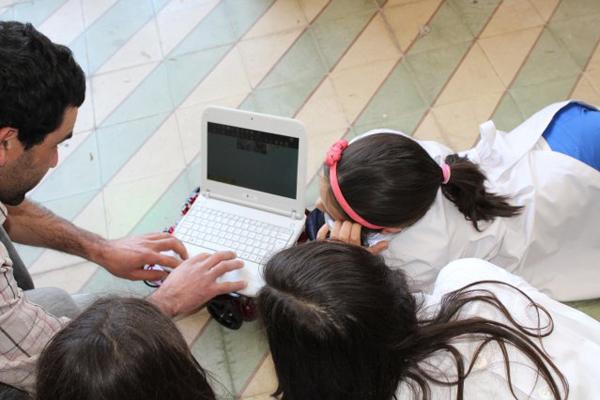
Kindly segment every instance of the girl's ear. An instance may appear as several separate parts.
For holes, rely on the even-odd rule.
[[[382,229],[382,232],[387,233],[398,233],[402,231],[402,228],[398,227],[386,227]]]

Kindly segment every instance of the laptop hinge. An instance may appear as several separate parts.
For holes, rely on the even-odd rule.
[[[207,190],[200,192],[207,198],[211,198],[225,201],[240,205],[249,207],[264,211],[270,212],[288,217],[295,219],[300,219],[299,215],[296,210],[289,211],[285,210],[278,209],[246,201],[239,199],[218,195]]]

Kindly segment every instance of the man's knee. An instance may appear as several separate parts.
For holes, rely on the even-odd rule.
[[[73,299],[72,296],[62,289],[56,288],[48,287],[46,288],[40,288],[24,291],[26,297],[30,302],[38,305],[47,312],[57,317],[63,317],[74,318],[82,311]]]

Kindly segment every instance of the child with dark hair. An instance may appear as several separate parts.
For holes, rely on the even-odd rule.
[[[600,373],[596,365],[600,352],[600,323],[580,312],[551,299],[519,278],[483,260],[469,259],[455,261],[440,271],[431,295],[413,292],[403,271],[389,269],[383,259],[360,247],[331,241],[315,241],[279,252],[264,267],[265,284],[258,296],[259,314],[266,330],[278,380],[276,395],[282,400],[381,400],[404,399],[443,400],[530,399],[535,400],[592,399],[600,392]]]
[[[415,140],[399,132],[388,130],[373,130],[348,143],[341,139],[328,152],[321,181],[320,208],[337,223],[331,227],[334,238],[360,245],[362,227],[368,234],[362,236],[375,252],[381,252],[390,266],[402,268],[423,290],[430,287],[440,269],[453,260],[466,257],[482,258],[521,276],[558,300],[577,300],[600,296],[600,269],[589,262],[600,259],[600,239],[596,225],[600,220],[600,113],[595,108],[576,102],[563,102],[546,107],[509,133],[498,132],[490,120],[481,126],[481,139],[474,148],[457,154],[439,143]],[[317,237],[324,238],[330,227],[324,226]]]
[[[216,400],[215,395],[208,382],[206,373],[194,358],[182,336],[173,322],[155,307],[144,300],[131,298],[111,298],[97,301],[69,324],[52,339],[40,357],[37,370],[37,400],[146,400],[150,399],[173,400]]]

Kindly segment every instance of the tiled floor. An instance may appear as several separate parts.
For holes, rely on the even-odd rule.
[[[30,196],[83,227],[112,238],[160,229],[175,221],[180,203],[197,183],[198,128],[202,109],[209,103],[300,118],[307,126],[310,142],[307,188],[310,202],[316,197],[315,175],[326,147],[338,137],[355,135],[373,127],[397,128],[420,138],[439,140],[458,150],[469,148],[478,136],[478,124],[492,117],[501,129],[510,129],[539,108],[554,101],[574,97],[600,105],[600,0],[75,0],[0,1],[0,18],[30,21],[54,40],[69,45],[88,75],[88,92],[78,120],[74,138],[61,148],[61,163]],[[178,321],[197,358],[221,382],[220,393],[230,392],[247,399],[266,399],[273,389],[274,377],[265,339],[257,324],[247,324],[238,332],[223,330],[203,312]],[[149,293],[143,284],[118,280],[83,260],[49,251],[21,248],[38,285],[60,285],[70,291]]]

